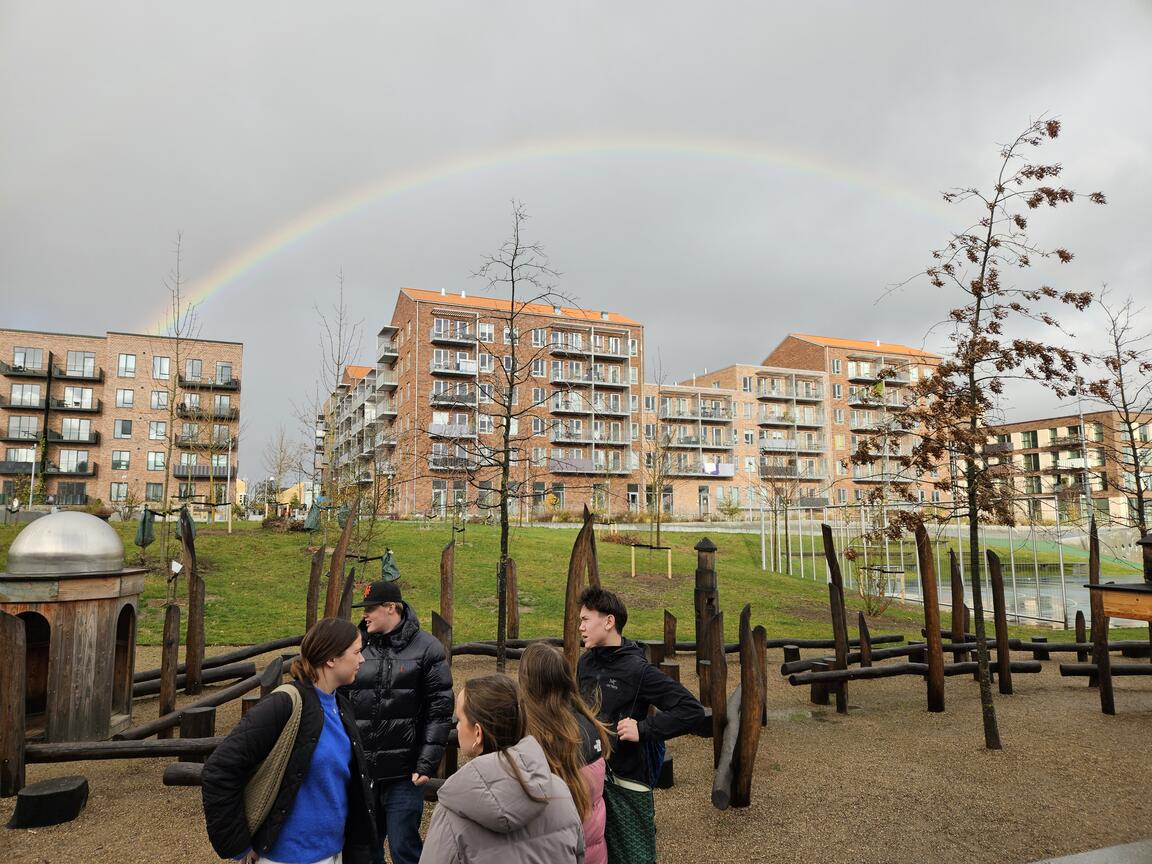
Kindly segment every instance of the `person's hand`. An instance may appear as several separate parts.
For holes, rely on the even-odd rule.
[[[424,775],[417,773],[412,774],[412,781],[414,785],[421,786],[427,783],[429,779],[428,775]]]
[[[639,742],[638,722],[634,719],[625,717],[617,722],[616,727],[618,738],[623,741]]]

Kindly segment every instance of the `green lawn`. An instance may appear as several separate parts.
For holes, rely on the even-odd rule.
[[[207,591],[206,618],[207,641],[211,644],[249,644],[302,632],[310,554],[305,533],[278,533],[244,521],[229,536],[223,526],[198,526],[197,549]],[[804,579],[759,570],[759,536],[752,534],[715,534],[720,599],[729,640],[735,640],[739,612],[744,603],[752,603],[753,622],[765,624],[771,638],[830,638],[826,588],[822,577]],[[662,633],[662,610],[667,609],[678,617],[680,639],[693,638],[694,544],[708,532],[663,534],[672,549],[673,579],[666,579],[664,553],[637,549],[637,578],[630,577],[630,548],[621,544],[597,543],[603,584],[625,596],[630,612],[627,634],[636,638],[658,638]],[[531,527],[513,529],[512,550],[519,569],[522,637],[560,635],[567,564],[576,529]],[[456,545],[455,642],[495,638],[496,602],[494,592],[499,530],[488,526],[469,526]],[[379,522],[367,555],[379,555],[387,544],[393,548],[402,574],[403,594],[427,627],[431,612],[438,609],[440,552],[453,536],[449,525]],[[138,642],[155,645],[160,640],[166,583],[160,564],[160,525],[157,540],[149,549],[148,561],[152,566],[141,602]],[[923,618],[920,607],[893,605],[884,616],[870,622],[872,632],[918,633]],[[139,562],[139,550],[131,544],[135,525],[113,523],[125,541],[129,565]],[[17,529],[0,525],[0,570]],[[1048,628],[1012,627],[1013,634],[1025,637],[1042,632],[1053,641],[1063,637]],[[362,584],[379,574],[379,561],[358,566],[357,582]],[[1112,632],[1112,638],[1148,638],[1146,629]],[[850,622],[853,626],[860,599],[849,596]],[[180,599],[186,595],[186,579],[178,580]],[[329,549],[337,537],[334,525],[328,535]]]

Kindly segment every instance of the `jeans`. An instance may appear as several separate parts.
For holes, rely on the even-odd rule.
[[[376,781],[373,786],[376,808],[377,827],[382,842],[386,838],[392,864],[418,864],[423,846],[419,832],[424,806],[424,787],[414,785],[409,777],[392,781]],[[376,860],[378,864],[383,864],[383,849]]]

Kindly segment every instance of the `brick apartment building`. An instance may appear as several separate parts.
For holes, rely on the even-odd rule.
[[[83,505],[97,499],[113,506],[126,502],[163,504],[166,476],[169,503],[187,501],[197,504],[230,501],[229,484],[236,470],[243,344],[202,339],[182,339],[179,345],[171,338],[118,332],[97,336],[0,329],[0,436],[4,446],[0,463],[0,504],[19,496],[25,504],[32,478],[36,477],[35,504]]]
[[[1091,499],[1092,508],[1099,522],[1132,521],[1136,510],[1130,442],[1119,413],[1109,410],[1028,420],[991,427],[985,453],[992,465],[1005,465],[1005,476],[1010,478],[1022,517],[1035,521],[1083,519],[1086,493]],[[1140,415],[1135,436],[1145,487],[1152,469],[1152,415]],[[1152,494],[1146,493],[1146,510],[1152,518]]]

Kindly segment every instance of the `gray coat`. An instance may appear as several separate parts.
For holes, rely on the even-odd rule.
[[[584,837],[581,823],[566,784],[551,772],[542,749],[534,737],[528,736],[502,754],[485,754],[468,762],[442,785],[420,859],[421,864],[472,864],[482,862],[505,864],[553,864],[584,861]],[[506,756],[514,760],[529,789],[538,797],[547,797],[547,801],[535,801],[528,797],[506,762]]]

